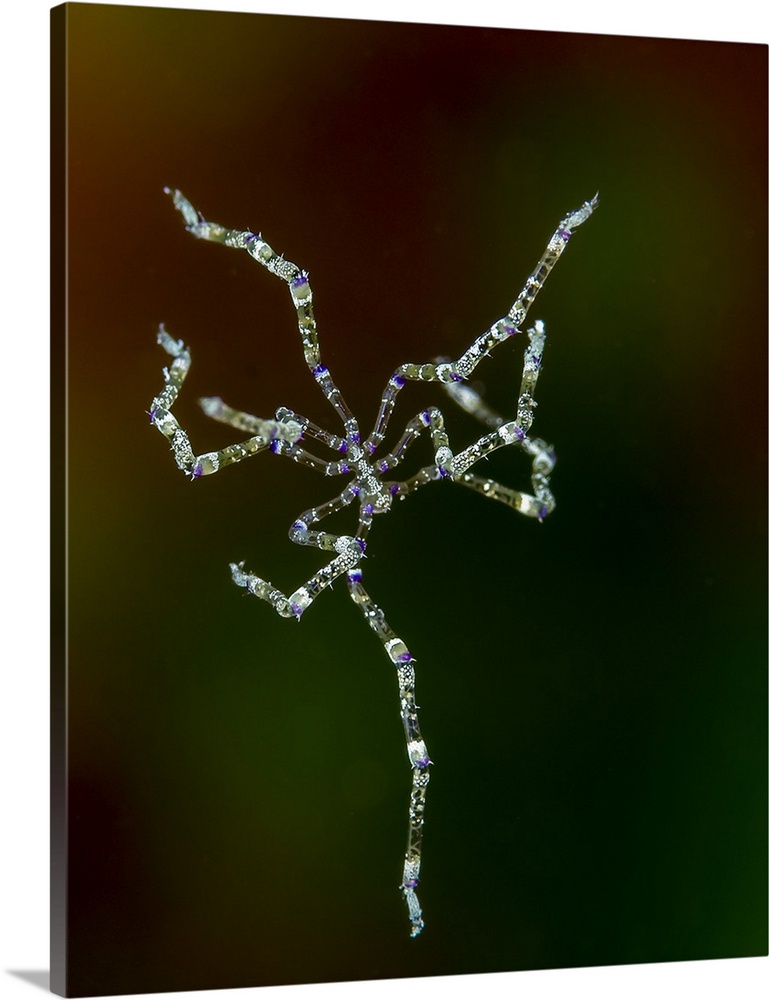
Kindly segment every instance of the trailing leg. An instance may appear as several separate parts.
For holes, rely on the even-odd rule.
[[[422,852],[425,799],[431,761],[420,730],[415,699],[415,678],[414,659],[404,643],[389,627],[381,610],[372,601],[362,585],[362,571],[358,567],[348,572],[347,582],[352,599],[360,608],[370,626],[381,642],[389,658],[396,665],[401,707],[400,712],[405,734],[407,753],[412,769],[412,785],[409,804],[408,837],[401,885],[411,924],[411,937],[417,936],[424,927],[421,909],[416,892],[419,882]]]

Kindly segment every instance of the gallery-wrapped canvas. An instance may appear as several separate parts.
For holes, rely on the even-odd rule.
[[[54,558],[52,701],[52,991],[72,997],[424,977],[754,956],[766,953],[766,46],[637,37],[74,3],[53,8]]]

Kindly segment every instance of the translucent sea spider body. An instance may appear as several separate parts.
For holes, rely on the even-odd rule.
[[[313,307],[313,296],[307,272],[275,253],[259,234],[231,229],[204,220],[179,190],[168,191],[193,236],[247,251],[261,265],[288,284],[297,317],[306,365],[344,427],[341,434],[329,432],[292,410],[282,407],[269,419],[234,410],[216,396],[199,400],[205,414],[246,434],[246,439],[218,451],[197,455],[172,410],[190,366],[190,352],[181,340],[174,340],[161,325],[157,340],[173,361],[164,372],[165,386],[151,404],[150,420],[169,441],[177,466],[194,480],[268,450],[331,477],[349,479],[337,496],[300,514],[289,527],[289,539],[296,544],[314,547],[329,553],[329,562],[294,591],[287,594],[238,563],[229,565],[234,583],[266,602],[282,617],[299,619],[326,587],[344,575],[349,594],[382,644],[396,670],[407,753],[412,772],[407,843],[401,888],[407,906],[413,938],[424,926],[416,891],[420,876],[425,801],[431,762],[420,728],[415,699],[415,660],[403,640],[393,631],[363,586],[362,563],[374,517],[389,512],[396,497],[403,498],[432,482],[445,479],[456,482],[540,521],[556,507],[548,482],[556,458],[550,445],[529,436],[534,414],[534,394],[545,344],[545,329],[539,320],[528,331],[516,417],[508,420],[492,411],[465,381],[489,352],[518,333],[538,292],[564,250],[574,230],[590,216],[598,204],[598,195],[560,221],[542,256],[508,313],[481,334],[457,360],[399,365],[386,384],[373,428],[366,438],[321,359]],[[467,448],[453,452],[440,408],[432,406],[412,416],[392,450],[378,457],[399,393],[409,381],[440,383],[454,402],[481,422],[487,431]],[[470,471],[485,456],[508,445],[522,450],[532,461],[531,492],[521,492]],[[429,437],[433,460],[410,478],[397,479],[398,465],[421,435]],[[325,517],[351,506],[357,511],[357,528],[352,535],[331,534],[316,527]],[[305,442],[316,442],[332,452],[333,458],[320,458],[307,449]]]

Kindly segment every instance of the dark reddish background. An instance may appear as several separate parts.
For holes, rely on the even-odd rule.
[[[766,952],[765,656],[766,48],[758,46],[69,4],[67,11],[67,74],[68,840],[69,992],[103,994],[743,956]],[[257,231],[311,273],[324,358],[365,427],[396,364],[458,354],[509,306],[559,218],[600,188],[601,210],[577,236],[535,308],[550,329],[536,430],[557,446],[557,513],[542,527],[454,486],[425,490],[375,526],[365,570],[371,592],[417,657],[422,721],[436,765],[428,803],[422,899],[428,927],[411,942],[398,886],[409,783],[392,669],[340,586],[295,626],[233,588],[226,564],[239,558],[289,591],[317,568],[317,555],[290,546],[285,531],[298,512],[331,496],[330,484],[270,455],[190,486],[145,416],[166,362],[153,337],[159,321],[193,346],[193,369],[178,409],[199,452],[226,445],[234,436],[196,411],[195,397],[213,393],[265,417],[286,404],[333,428],[335,419],[304,367],[288,292],[245,255],[190,239],[162,189],[178,185],[211,220]],[[521,363],[520,346],[509,345],[477,372],[497,407],[513,411]],[[396,428],[436,396],[410,386],[398,400]],[[492,468],[510,484],[524,484],[526,467],[503,455]],[[455,416],[451,439],[467,444],[473,428]]]

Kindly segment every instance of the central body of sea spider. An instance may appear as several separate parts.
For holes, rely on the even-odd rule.
[[[548,482],[555,460],[553,449],[542,440],[529,437],[536,403],[533,398],[545,342],[544,324],[538,320],[529,331],[516,417],[508,421],[491,410],[465,381],[490,350],[519,332],[533,301],[576,228],[590,216],[598,203],[598,195],[562,220],[548,242],[546,250],[507,314],[478,337],[458,360],[399,365],[386,384],[372,432],[363,440],[359,425],[321,360],[308,273],[275,253],[259,235],[206,222],[180,192],[167,189],[191,233],[198,238],[245,250],[259,263],[288,284],[296,312],[306,363],[313,377],[343,423],[343,435],[328,432],[292,410],[280,407],[272,420],[230,409],[218,396],[200,400],[204,413],[249,435],[246,440],[215,452],[197,455],[171,410],[190,366],[190,350],[160,327],[157,340],[174,361],[164,372],[165,386],[152,403],[150,419],[169,441],[178,467],[195,480],[268,449],[331,477],[352,476],[351,481],[335,498],[301,513],[288,530],[291,541],[334,553],[329,563],[289,595],[234,562],[230,567],[234,583],[270,604],[282,617],[298,619],[326,587],[345,573],[349,592],[396,668],[407,751],[412,770],[407,847],[401,885],[414,937],[423,929],[422,911],[416,894],[420,874],[425,798],[431,760],[420,731],[415,698],[415,662],[406,644],[395,634],[362,585],[361,564],[373,518],[390,510],[395,497],[402,498],[434,480],[450,479],[541,521],[556,506]],[[408,381],[439,382],[462,408],[479,419],[488,430],[477,441],[455,454],[451,449],[441,410],[431,406],[411,418],[398,442],[384,457],[374,457],[384,438],[398,393]],[[521,492],[469,471],[479,460],[505,445],[520,448],[532,459],[532,493]],[[434,460],[405,481],[392,477],[407,451],[422,432],[430,435]],[[357,503],[358,524],[354,535],[337,535],[314,528],[325,517]],[[335,453],[334,460],[315,457],[299,442],[305,440],[317,441]]]

